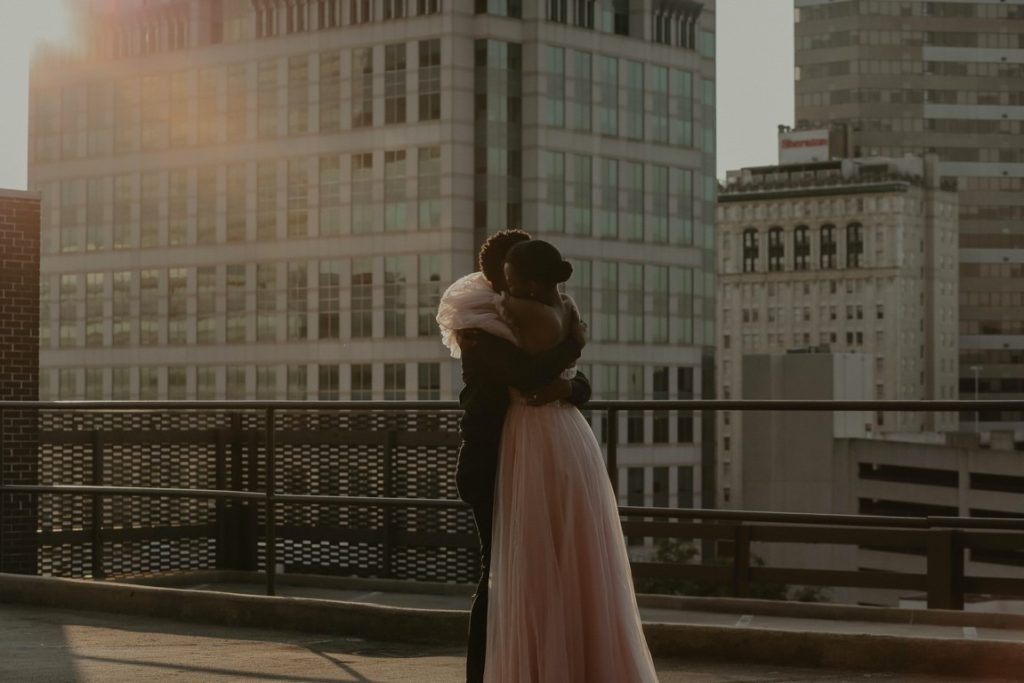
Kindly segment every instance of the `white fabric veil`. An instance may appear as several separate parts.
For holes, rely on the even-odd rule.
[[[461,352],[455,331],[467,329],[479,329],[518,345],[518,342],[512,330],[499,314],[500,294],[496,293],[482,273],[475,272],[461,278],[453,283],[441,297],[436,318],[441,332],[442,343],[450,350],[452,358],[461,358]]]

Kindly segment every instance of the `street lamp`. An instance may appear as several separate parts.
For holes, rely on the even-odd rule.
[[[974,376],[974,399],[977,403],[979,396],[979,374],[982,368],[976,364],[969,367]],[[980,434],[979,424],[980,420],[980,410],[976,405],[975,414],[975,432]]]

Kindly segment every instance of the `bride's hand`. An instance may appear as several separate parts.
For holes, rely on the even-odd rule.
[[[587,324],[580,319],[578,311],[574,309],[572,312],[572,336],[579,346],[581,350],[587,345],[587,338],[588,328]]]
[[[527,395],[527,404],[533,406],[542,406],[555,401],[566,400],[570,397],[572,389],[571,381],[563,379],[557,379],[544,387]]]

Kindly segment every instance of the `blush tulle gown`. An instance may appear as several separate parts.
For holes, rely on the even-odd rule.
[[[514,395],[504,426],[494,514],[485,683],[642,683],[658,681],[642,629],[618,511],[601,450],[588,423],[574,406],[559,403],[533,408]]]
[[[492,557],[488,611],[485,683],[657,683],[657,676],[641,626],[618,509],[601,450],[588,423],[576,407],[559,402],[532,408],[514,391],[503,429],[492,533]],[[444,344],[459,358],[458,329],[478,328],[514,342],[516,338],[497,312],[501,299],[478,272],[457,280],[442,296],[437,317]]]

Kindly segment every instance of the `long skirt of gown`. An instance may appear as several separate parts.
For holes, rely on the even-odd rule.
[[[485,682],[490,683],[612,683],[657,682],[656,671],[642,631],[619,514],[601,450],[588,423],[576,408],[562,403],[532,408],[514,397],[504,425],[495,500],[488,613]]]

